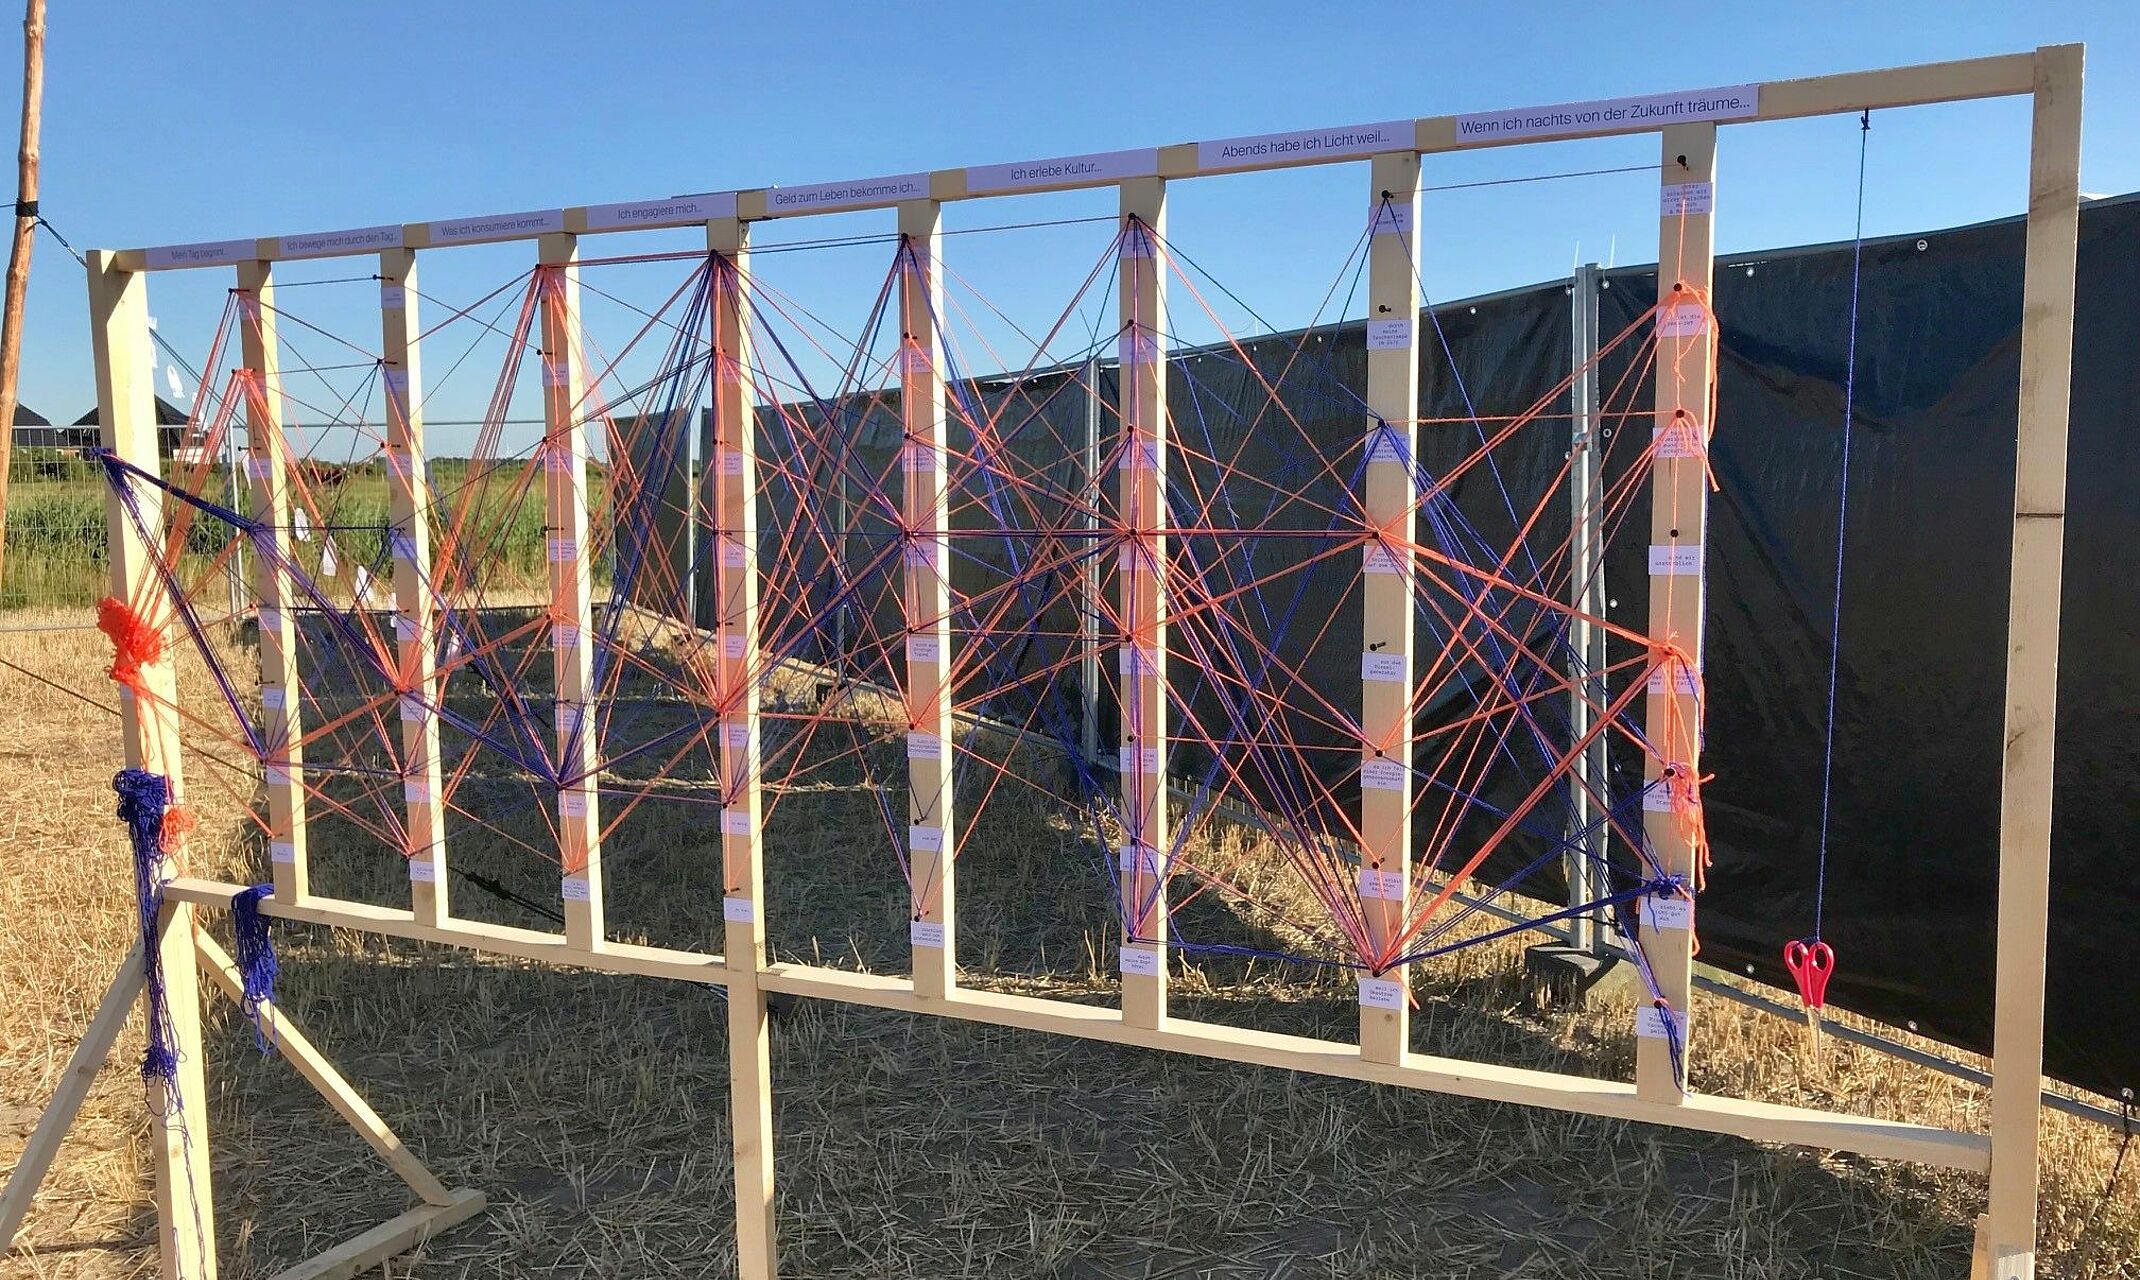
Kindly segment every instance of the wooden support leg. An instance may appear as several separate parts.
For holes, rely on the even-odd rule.
[[[146,1086],[151,1117],[162,1275],[169,1280],[213,1280],[217,1274],[203,1045],[195,948],[196,908],[190,903],[166,902],[158,926],[164,1005],[177,1058],[176,1111],[169,1109],[164,1081],[151,1079]]]
[[[65,1136],[70,1129],[95,1078],[105,1064],[133,1006],[142,993],[144,980],[139,947],[128,953],[65,1067],[58,1085],[0,1195],[0,1255],[9,1249]]]

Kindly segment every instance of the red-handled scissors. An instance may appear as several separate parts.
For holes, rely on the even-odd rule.
[[[1824,1008],[1826,986],[1835,968],[1835,957],[1831,946],[1817,939],[1790,941],[1783,949],[1784,964],[1793,977],[1805,1006],[1811,1011]]]

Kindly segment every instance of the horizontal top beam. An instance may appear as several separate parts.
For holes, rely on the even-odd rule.
[[[300,235],[197,243],[119,251],[116,265],[128,271],[184,269],[237,263],[351,256],[393,248],[419,248],[526,240],[557,232],[588,234],[695,225],[726,216],[755,220],[891,207],[920,197],[944,201],[1112,186],[1127,178],[1157,176],[1176,179],[1341,162],[1393,151],[1435,153],[1545,141],[1654,132],[1667,124],[1695,120],[1748,123],[2033,93],[2037,52],[1756,84],[1203,141],[1167,146],[804,185],[682,195],[665,199],[519,212]]]

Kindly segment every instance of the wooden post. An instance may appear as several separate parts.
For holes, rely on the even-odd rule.
[[[412,907],[417,920],[435,926],[450,917],[436,662],[438,643],[431,545],[431,491],[424,437],[416,251],[396,247],[381,252],[379,271],[387,440],[397,663],[405,807],[405,843]]]
[[[33,253],[38,201],[45,22],[45,0],[27,0],[25,12],[23,106],[18,157],[18,190],[12,242],[5,283],[4,308],[0,308],[0,582],[4,582],[4,556],[7,504],[14,424],[17,411],[21,346],[27,288]]]
[[[902,459],[905,585],[910,844],[912,963],[916,993],[925,997],[945,998],[956,984],[955,835],[951,659],[945,388],[942,381],[940,235],[941,204],[930,199],[900,203],[898,214],[902,248],[900,277]]]
[[[1417,496],[1414,467],[1419,370],[1417,251],[1420,161],[1408,151],[1374,156],[1371,162],[1368,317],[1366,329],[1367,420],[1362,515],[1380,537],[1363,558],[1362,733],[1360,776],[1361,849],[1360,898],[1372,955],[1359,980],[1360,1052],[1375,1062],[1400,1063],[1409,1046],[1409,1003],[1406,966],[1391,964],[1405,929],[1411,853],[1414,566]]]
[[[714,448],[706,484],[715,561],[712,593],[720,678],[725,947],[731,1059],[730,1081],[739,1274],[745,1280],[770,1280],[776,1273],[770,1024],[760,974],[766,964],[761,826],[758,601],[755,409],[750,389],[751,341],[747,298],[748,225],[732,217],[707,224],[708,244],[715,276],[711,318],[715,373],[712,434]]]
[[[1610,702],[1605,671],[1609,661],[1604,629],[1588,619],[1606,617],[1603,515],[1602,439],[1598,420],[1599,268],[1592,262],[1576,269],[1571,294],[1571,429],[1569,484],[1571,522],[1569,600],[1572,610],[1567,636],[1570,686],[1569,743],[1578,743],[1588,736],[1599,710]],[[1569,906],[1600,900],[1607,891],[1603,864],[1608,836],[1598,828],[1605,811],[1599,800],[1608,777],[1609,734],[1600,734],[1575,759],[1571,773],[1570,844],[1563,859]],[[1568,945],[1592,952],[1598,946],[1600,920],[1588,911],[1569,920]]]
[[[1683,123],[1662,129],[1655,417],[1659,444],[1653,461],[1649,632],[1655,641],[1673,646],[1697,666],[1702,655],[1707,477],[1700,450],[1679,443],[1707,432],[1713,369],[1713,337],[1707,317],[1713,275],[1712,218],[1716,125]],[[1667,1009],[1645,1005],[1637,1011],[1637,1089],[1648,1102],[1675,1103],[1684,1096],[1686,1063],[1691,1050],[1692,915],[1644,910],[1638,938]],[[1646,761],[1645,826],[1654,857],[1666,875],[1692,882],[1696,873],[1694,844],[1669,801],[1675,778],[1698,776],[1700,707],[1690,678],[1651,678],[1647,696],[1647,737],[1664,759]]]
[[[1989,1205],[1984,1226],[1985,1252],[1993,1280],[2027,1280],[2035,1274],[2039,1156],[2038,1151],[2061,583],[2075,283],[2083,65],[2082,47],[2066,44],[2037,50],[2026,250],[2001,806]]]
[[[296,902],[309,894],[299,674],[289,488],[292,461],[282,422],[283,401],[272,264],[255,260],[239,264],[237,298],[244,377],[247,443],[244,465],[251,497],[250,515],[261,527],[253,536],[253,594],[258,607],[264,789],[268,811],[270,860],[277,897]]]
[[[166,1012],[178,1059],[176,1090],[185,1108],[177,1115],[164,1114],[165,1085],[157,1079],[146,1086],[153,1118],[157,1211],[162,1273],[171,1280],[213,1280],[216,1266],[198,980],[192,943],[195,907],[182,901],[167,901],[159,918],[157,938]],[[89,254],[90,319],[102,445],[123,461],[160,475],[151,374],[146,282],[140,274],[120,270],[107,250]],[[159,773],[167,779],[173,804],[183,797],[174,668],[169,657],[141,668],[142,697],[123,687],[120,692],[122,742],[127,766]],[[137,529],[119,487],[112,486],[106,500],[111,595],[133,603],[151,625],[170,626],[176,611],[153,567],[161,551]],[[133,506],[149,536],[159,536],[163,527],[163,497],[152,485],[132,485]],[[182,873],[183,850],[161,870]]]
[[[1168,631],[1163,615],[1167,558],[1165,483],[1167,449],[1165,325],[1165,185],[1161,178],[1134,178],[1121,185],[1119,385],[1123,446],[1119,461],[1121,538],[1118,577],[1123,635],[1120,666],[1120,767],[1125,831],[1119,873],[1123,907],[1121,962],[1123,1019],[1134,1027],[1157,1029],[1166,1020],[1168,912],[1164,861],[1171,845],[1166,777],[1168,726],[1166,674]]]
[[[545,441],[540,455],[545,474],[547,550],[550,583],[553,666],[555,675],[559,829],[567,937],[576,948],[597,950],[604,940],[594,717],[588,714],[592,697],[592,594],[587,477],[586,376],[580,344],[577,236],[551,232],[541,237],[539,273]]]

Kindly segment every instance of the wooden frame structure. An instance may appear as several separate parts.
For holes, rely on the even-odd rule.
[[[389,453],[405,482],[423,469],[413,284],[418,254],[461,243],[532,241],[541,273],[552,603],[562,752],[573,751],[587,672],[586,456],[576,338],[578,237],[650,227],[704,226],[715,269],[715,453],[703,480],[720,561],[713,623],[722,645],[722,768],[730,779],[754,780],[758,705],[745,677],[757,658],[753,412],[741,377],[752,335],[739,297],[753,221],[883,208],[898,216],[906,516],[914,527],[942,528],[945,431],[941,346],[940,217],[947,201],[1110,186],[1120,190],[1123,570],[1118,576],[1128,639],[1121,656],[1125,924],[1120,1009],[961,989],[956,983],[944,536],[920,537],[906,549],[907,685],[914,875],[912,979],[766,962],[757,786],[734,787],[722,819],[726,936],[721,955],[619,943],[605,937],[592,784],[560,787],[566,929],[554,934],[459,919],[448,908],[436,804],[437,729],[417,717],[404,730],[411,829],[429,833],[406,910],[313,895],[304,876],[302,796],[287,772],[269,786],[277,866],[268,915],[598,970],[726,985],[729,996],[740,1275],[776,1273],[767,995],[780,992],[1499,1101],[1988,1172],[1991,1201],[1978,1229],[1977,1274],[2009,1280],[2033,1275],[2056,658],[2077,213],[2082,49],[2076,45],[1981,59],[1631,99],[1402,121],[805,187],[775,188],[310,235],[93,254],[92,321],[105,445],[123,459],[154,467],[144,272],[234,265],[241,289],[266,297],[276,260],[378,253],[392,422]],[[1362,898],[1390,904],[1369,923],[1378,938],[1402,917],[1408,772],[1385,754],[1404,741],[1402,691],[1413,667],[1407,599],[1412,515],[1407,489],[1418,386],[1417,224],[1421,155],[1546,140],[1644,133],[1661,138],[1658,433],[1704,431],[1715,371],[1707,310],[1718,145],[1725,126],[1992,97],[2031,97],[2033,117],[2002,802],[1994,1076],[1989,1136],[1687,1092],[1681,1044],[1691,1039],[1688,919],[1647,912],[1641,929],[1666,1005],[1646,1010],[1633,1082],[1599,1080],[1425,1055],[1409,1048],[1401,969],[1362,978],[1359,1042],[1334,1043],[1170,1017],[1164,944],[1138,922],[1163,904],[1167,861],[1161,487],[1166,471],[1163,230],[1168,185],[1209,175],[1350,161],[1366,163],[1371,224],[1366,509],[1387,540],[1361,566],[1365,607]],[[1663,446],[1653,479],[1652,634],[1699,662],[1705,490],[1700,459]],[[166,1275],[214,1274],[203,1120],[188,1143],[160,1141],[156,1153]],[[198,1041],[197,959],[227,988],[227,963],[195,929],[197,912],[226,906],[240,887],[186,877],[181,866],[168,884],[163,956],[178,1037]],[[414,483],[396,491],[396,591],[404,681],[428,689],[431,621],[415,583],[426,549]],[[256,511],[279,509],[274,333],[256,304],[244,351],[259,392],[253,449]],[[1659,772],[1696,765],[1698,711],[1688,683],[1674,677],[1647,691],[1652,740],[1671,744]],[[127,760],[179,778],[168,683],[149,704],[125,703]],[[382,1147],[434,1214],[386,1233],[396,1243],[481,1205],[476,1193],[450,1193]],[[148,553],[112,500],[113,587],[121,596],[145,589]],[[282,643],[263,646],[263,684],[287,680],[282,585],[263,569],[260,600]],[[1689,873],[1694,851],[1664,813],[1650,813],[1650,836],[1669,872]],[[42,1168],[27,1161],[8,1190],[11,1229]],[[128,996],[124,972],[96,1023],[107,1043]],[[343,1111],[370,1136],[385,1130],[359,1101]],[[319,1064],[306,1072],[334,1098],[347,1088]]]

